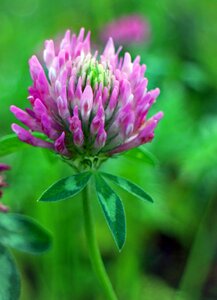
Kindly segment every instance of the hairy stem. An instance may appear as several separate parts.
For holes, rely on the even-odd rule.
[[[83,200],[84,221],[85,231],[88,249],[92,266],[96,274],[102,289],[104,293],[105,299],[110,300],[118,300],[117,296],[116,296],[109,278],[106,272],[100,253],[97,243],[94,227],[94,222],[91,208],[90,199],[90,183],[89,183],[82,192]]]

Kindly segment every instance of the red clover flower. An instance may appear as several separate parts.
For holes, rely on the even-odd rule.
[[[118,300],[106,273],[97,244],[93,223],[93,219],[91,207],[92,193],[89,182],[94,180],[97,197],[108,225],[118,249],[122,249],[126,239],[126,221],[124,208],[121,199],[109,185],[106,181],[110,181],[142,200],[153,202],[152,198],[140,187],[124,178],[107,173],[98,171],[100,164],[108,158],[151,141],[154,137],[154,131],[159,121],[163,117],[163,113],[159,112],[149,118],[148,113],[159,94],[159,88],[147,91],[148,80],[145,76],[146,66],[140,63],[139,55],[133,60],[127,52],[120,58],[121,46],[116,52],[112,38],[109,38],[102,54],[92,53],[90,43],[90,31],[86,35],[82,28],[77,36],[68,30],[59,45],[54,44],[53,40],[46,40],[43,56],[44,63],[40,63],[36,56],[32,56],[29,61],[31,75],[33,83],[29,90],[28,99],[32,107],[24,110],[12,105],[11,110],[17,119],[23,123],[28,129],[22,127],[16,124],[12,124],[12,128],[20,140],[32,145],[51,149],[77,169],[77,173],[61,179],[49,187],[40,197],[38,201],[53,202],[70,198],[82,191],[85,231],[92,264],[100,282],[106,300]]]
[[[72,34],[67,30],[59,46],[54,44],[53,40],[46,40],[43,56],[45,64],[41,64],[36,56],[32,56],[29,61],[30,71],[33,83],[29,90],[28,99],[32,107],[24,110],[12,105],[11,110],[19,121],[20,121],[29,129],[27,130],[16,124],[12,124],[12,129],[22,141],[32,145],[52,149],[63,157],[75,161],[81,162],[85,159],[96,160],[104,160],[109,157],[151,141],[154,136],[154,130],[164,113],[159,112],[150,118],[146,118],[149,110],[159,94],[159,89],[147,90],[148,79],[144,77],[146,66],[140,63],[139,55],[133,61],[129,53],[125,53],[123,57],[119,58],[120,47],[116,52],[112,38],[109,39],[102,54],[98,56],[98,52],[91,53],[90,38],[90,31],[86,36],[83,28],[78,35]],[[40,132],[45,134],[49,139],[41,139],[33,135],[32,132]]]

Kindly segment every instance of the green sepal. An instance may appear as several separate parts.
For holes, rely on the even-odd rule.
[[[38,223],[33,219],[29,217],[23,215],[10,213],[2,213],[0,217],[0,243],[8,247],[12,247],[18,250],[30,253],[36,254],[41,253],[49,249],[51,245],[51,237],[49,233]]]
[[[18,272],[16,266],[15,262],[13,258],[6,248],[2,245],[0,243],[0,299],[3,300],[18,300],[20,295],[20,277]]]
[[[119,250],[119,251],[123,248],[126,238],[126,222],[124,208],[121,200],[117,194],[116,194],[102,177],[99,173],[95,173],[95,180],[96,190],[99,202],[101,206],[106,220],[115,242]]]
[[[73,196],[74,196],[84,189],[83,188],[87,185],[87,184],[92,174],[91,172],[82,172],[84,173],[79,173],[62,179],[58,181],[49,187],[42,195],[39,199],[38,201],[50,202],[61,201],[59,200],[64,200]]]
[[[124,178],[110,174],[102,172],[102,176],[108,179],[122,188],[132,194],[138,197],[143,200],[150,201],[148,202],[153,202],[153,199],[141,188],[139,186]]]

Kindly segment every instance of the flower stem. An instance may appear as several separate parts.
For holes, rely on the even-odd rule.
[[[92,265],[93,268],[96,274],[101,285],[101,287],[107,300],[117,300],[117,296],[116,296],[109,278],[106,272],[100,253],[97,243],[94,227],[94,223],[90,202],[90,184],[88,184],[82,192],[83,200],[84,222],[87,244]]]

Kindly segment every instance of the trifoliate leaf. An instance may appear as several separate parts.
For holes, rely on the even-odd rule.
[[[60,180],[55,183],[46,190],[39,199],[38,201],[45,201],[47,202],[58,201],[66,199],[76,195],[78,193],[83,190],[83,189],[87,184],[92,174],[91,172],[82,172],[84,173],[79,173],[72,176],[67,177]]]
[[[3,244],[5,246],[12,247],[18,250],[26,252],[33,253],[37,254],[46,251],[50,247],[51,243],[51,238],[49,233],[39,224],[31,218],[18,214],[7,213],[5,214],[1,214],[0,219],[0,244]]]
[[[3,300],[17,300],[19,299],[20,291],[20,281],[19,274],[16,267],[15,263],[12,257],[6,248],[0,244],[0,299]]]
[[[125,242],[126,236],[126,225],[124,208],[121,200],[119,197],[110,187],[100,175],[99,173],[95,174],[95,178],[96,190],[98,198],[108,225],[112,233],[114,239],[117,245],[119,250],[121,250],[122,249]]]
[[[141,188],[137,185],[126,179],[121,177],[106,173],[103,172],[102,175],[103,176],[111,181],[116,184],[123,188],[123,189],[136,196],[143,200],[148,200],[149,202],[153,202],[153,199]]]

